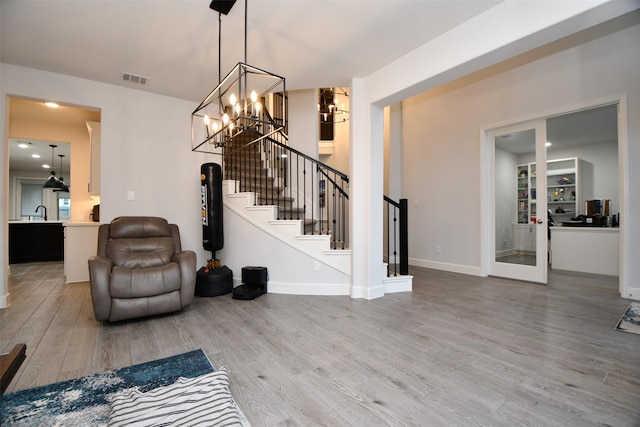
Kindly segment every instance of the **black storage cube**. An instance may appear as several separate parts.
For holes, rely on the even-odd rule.
[[[268,280],[268,273],[266,267],[261,267],[250,266],[242,268],[242,284],[259,285],[266,285]]]
[[[233,289],[233,299],[244,300],[249,300],[254,299],[266,293],[267,293],[268,272],[266,267],[244,267],[242,270],[242,280],[243,284]]]
[[[233,275],[231,270],[225,266],[217,268],[202,268],[197,272],[196,276],[195,295],[205,297],[217,296],[227,294],[233,291]]]

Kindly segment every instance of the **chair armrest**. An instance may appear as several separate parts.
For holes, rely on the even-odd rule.
[[[91,256],[88,260],[90,278],[91,292],[95,316],[97,321],[108,320],[110,316],[111,304],[111,298],[109,288],[109,280],[112,268],[112,262],[109,258],[102,256]]]
[[[194,251],[187,250],[175,253],[172,257],[172,261],[179,263],[181,274],[181,303],[184,308],[192,303],[195,291],[196,271],[196,255]]]

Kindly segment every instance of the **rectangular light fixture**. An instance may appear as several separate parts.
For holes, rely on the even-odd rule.
[[[233,6],[235,4],[236,0],[212,0],[209,7],[214,10],[225,15],[227,15]]]

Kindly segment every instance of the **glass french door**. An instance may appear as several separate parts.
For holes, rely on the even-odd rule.
[[[548,251],[548,243],[546,149],[546,125],[544,120],[540,120],[491,130],[487,134],[490,154],[489,183],[489,251],[490,255],[489,268],[489,275],[528,281],[547,283]]]

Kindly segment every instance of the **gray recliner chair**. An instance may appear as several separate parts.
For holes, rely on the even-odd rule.
[[[97,255],[89,258],[91,293],[96,320],[116,321],[178,311],[191,304],[194,296],[196,273],[196,253],[189,250],[182,251],[178,226],[168,223],[165,219],[156,217],[118,217],[109,224],[102,224],[99,228]]]

